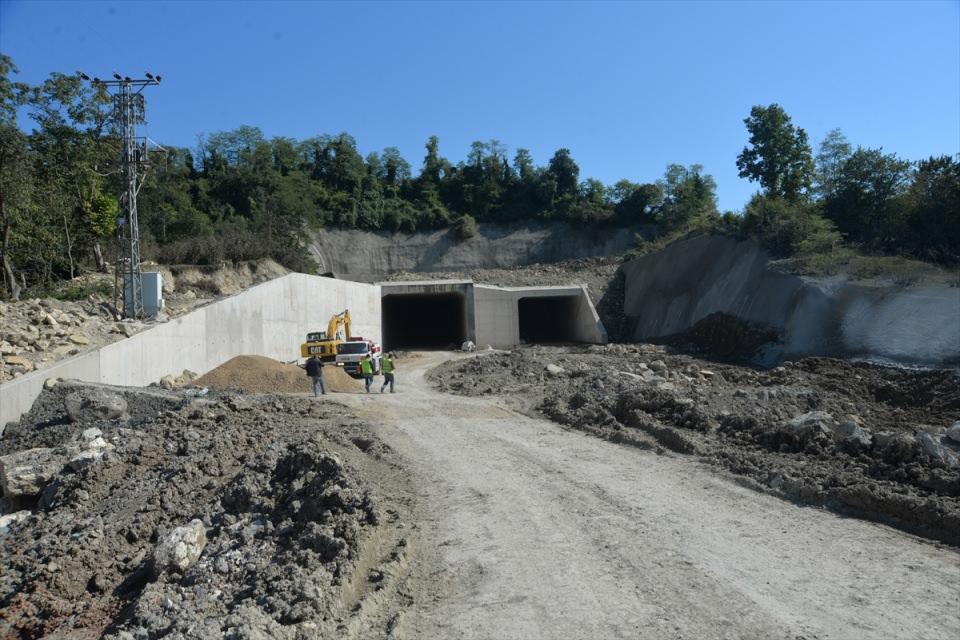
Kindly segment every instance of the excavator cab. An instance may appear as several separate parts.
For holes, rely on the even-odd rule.
[[[311,332],[306,335],[306,341],[301,345],[300,354],[303,359],[317,354],[325,362],[335,361],[337,353],[337,346],[349,338],[351,330],[351,322],[348,309],[343,312],[333,315],[330,320],[327,331],[321,331]]]

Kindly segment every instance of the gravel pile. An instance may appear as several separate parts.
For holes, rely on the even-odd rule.
[[[235,357],[192,382],[193,386],[236,390],[252,393],[312,393],[312,382],[303,369],[295,364],[287,364],[262,356],[243,355]],[[358,393],[362,391],[361,383],[347,375],[341,368],[334,365],[327,365],[323,367],[324,380],[327,392],[350,393]]]

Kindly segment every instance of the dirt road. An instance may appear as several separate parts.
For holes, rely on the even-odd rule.
[[[419,477],[426,519],[419,524],[421,535],[439,549],[430,575],[414,576],[415,602],[395,630],[398,637],[519,639],[524,638],[743,638],[773,639],[956,638],[960,632],[960,555],[955,548],[937,545],[882,526],[799,506],[744,488],[693,461],[620,446],[513,412],[497,399],[460,397],[433,392],[422,376],[449,354],[427,354],[401,364],[397,395],[337,395],[378,426],[380,436],[408,460]]]

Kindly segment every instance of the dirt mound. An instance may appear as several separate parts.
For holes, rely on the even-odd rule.
[[[823,358],[810,358],[765,371],[669,353],[664,347],[651,345],[609,345],[585,348],[531,347],[473,358],[430,373],[431,380],[439,389],[463,395],[508,394],[522,408],[537,411],[564,425],[619,442],[695,456],[748,479],[759,488],[805,504],[822,505],[850,515],[879,521],[960,546],[960,445],[946,436],[946,429],[960,418],[959,381],[955,372],[910,370]]]
[[[776,329],[747,322],[728,314],[716,312],[705,317],[683,332],[655,339],[653,342],[677,347],[697,353],[702,353],[733,361],[745,361],[753,359],[762,346],[780,341],[780,334]]]
[[[124,390],[131,407],[150,406],[156,410],[124,420],[67,421],[63,391],[44,391],[37,414],[59,427],[40,429],[29,419],[10,427],[11,438],[0,439],[0,457],[44,446],[52,459],[94,436],[100,455],[80,466],[71,462],[52,475],[30,505],[21,503],[0,529],[0,637],[71,637],[154,638],[169,635],[187,638],[232,637],[334,637],[336,627],[363,624],[382,613],[366,596],[389,586],[406,553],[406,542],[390,524],[396,515],[394,487],[406,486],[397,466],[381,460],[391,452],[365,427],[334,403],[304,403],[293,397],[225,394],[191,397],[189,389],[168,392]],[[0,516],[11,506],[6,496],[0,500]],[[383,637],[381,633],[359,633],[359,637]]]
[[[263,356],[243,355],[235,357],[197,379],[191,384],[201,387],[209,387],[217,389],[234,389],[252,393],[312,393],[312,382],[303,369],[294,364],[286,364]],[[358,393],[362,390],[360,382],[350,377],[340,368],[334,365],[326,365],[323,370],[327,392],[350,393]]]

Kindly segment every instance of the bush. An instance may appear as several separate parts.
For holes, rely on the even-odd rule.
[[[824,218],[816,205],[808,202],[796,202],[774,197],[755,195],[748,204],[745,210],[742,225],[743,231],[758,241],[775,255],[783,257],[829,252],[841,245],[841,237],[832,223]]]
[[[470,214],[465,214],[457,219],[454,224],[454,231],[458,241],[465,241],[477,235],[478,231],[476,220]]]

